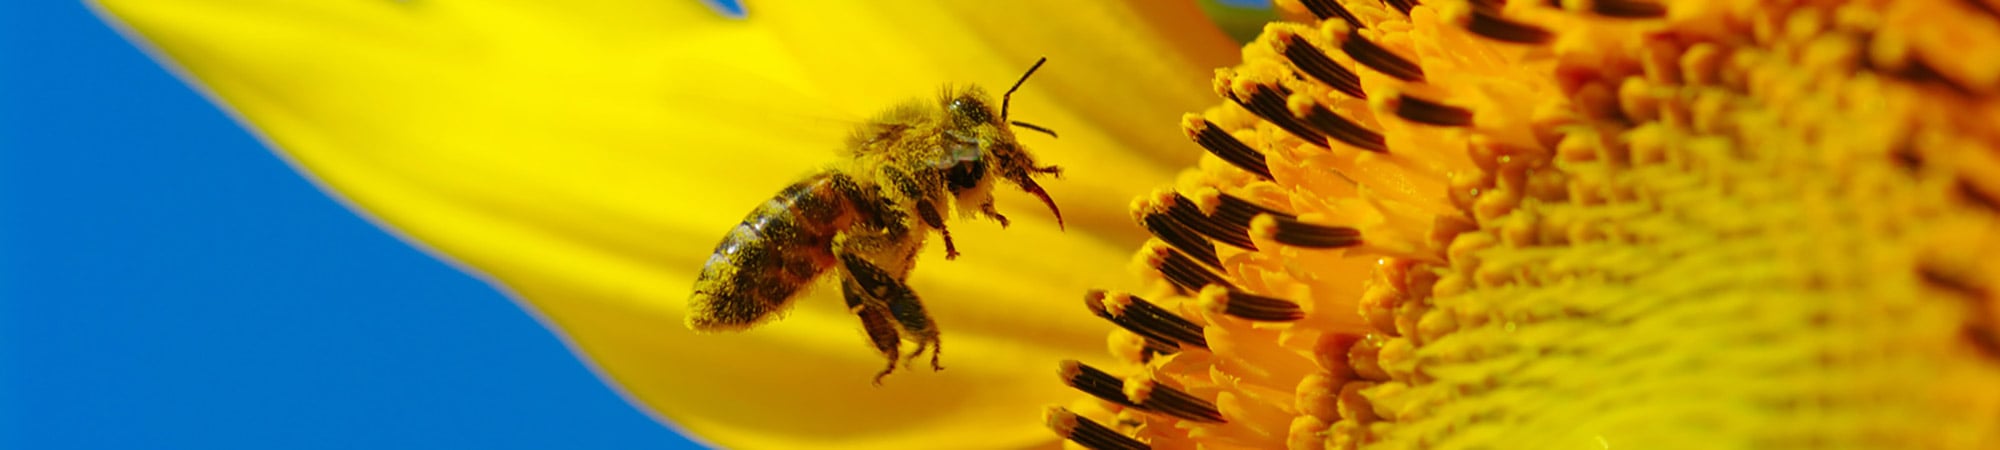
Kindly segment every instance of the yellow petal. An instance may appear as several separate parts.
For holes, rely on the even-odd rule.
[[[1160,182],[1187,145],[1171,132],[1144,132],[1138,124],[1160,124],[1204,98],[1203,70],[1233,50],[1209,29],[1184,30],[1198,11],[1139,11],[1135,2],[1098,10],[1050,4],[939,7],[854,5],[751,8],[763,23],[722,20],[690,2],[586,1],[543,6],[455,2],[103,1],[99,7],[130,28],[337,197],[410,239],[501,283],[539,313],[634,400],[702,439],[734,446],[935,446],[950,443],[1016,447],[1051,440],[1030,410],[1067,397],[1049,378],[1051,358],[1091,358],[1103,344],[1088,319],[1072,313],[1085,286],[1114,284],[1124,265],[1123,244],[1138,240],[1121,207],[1139,186]],[[878,389],[866,382],[881,365],[854,320],[827,291],[809,295],[784,321],[740,334],[694,335],[680,325],[693,276],[725,229],[794,178],[829,161],[847,126],[876,109],[956,81],[1003,89],[1040,52],[1056,60],[1015,98],[1016,117],[1059,129],[1061,141],[1025,137],[1044,161],[1067,166],[1072,178],[1047,187],[1077,218],[1065,234],[1020,195],[1001,199],[1017,223],[1004,233],[991,222],[960,221],[952,228],[965,256],[949,263],[930,253],[911,281],[929,302],[945,334],[945,371],[900,373]]]

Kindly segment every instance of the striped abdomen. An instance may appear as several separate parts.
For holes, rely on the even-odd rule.
[[[789,186],[753,211],[721,241],[701,271],[689,302],[688,326],[699,331],[728,330],[745,328],[784,308],[794,296],[837,262],[831,250],[833,238],[857,219],[856,211],[846,192],[856,188],[852,180],[837,172],[828,171],[813,175]]]

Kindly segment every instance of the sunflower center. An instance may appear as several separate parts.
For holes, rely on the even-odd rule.
[[[1133,264],[1146,285],[1134,293],[1091,292],[1085,306],[1114,325],[1110,348],[1127,366],[1105,369],[1064,361],[1061,379],[1090,397],[1046,415],[1057,434],[1090,448],[1222,448],[1885,447],[1986,448],[2000,443],[2000,390],[2000,318],[1991,284],[2000,271],[1983,256],[2000,249],[2000,126],[2000,61],[1965,55],[2000,55],[2000,21],[1984,3],[1934,1],[1740,5],[1613,0],[1544,2],[1349,2],[1300,0],[1279,3],[1292,21],[1272,24],[1243,51],[1244,63],[1215,74],[1221,105],[1181,121],[1190,140],[1209,154],[1176,185],[1133,202],[1134,220],[1154,235]]]

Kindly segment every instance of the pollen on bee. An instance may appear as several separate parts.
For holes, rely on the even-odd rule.
[[[1002,95],[999,110],[982,88],[946,86],[940,99],[907,101],[858,127],[849,137],[843,158],[789,186],[753,210],[721,240],[706,262],[689,299],[688,327],[700,331],[735,331],[749,328],[778,317],[815,280],[837,275],[848,310],[859,317],[871,345],[887,360],[876,381],[896,370],[898,365],[928,351],[933,369],[939,369],[940,332],[907,280],[930,232],[941,236],[948,260],[958,256],[943,210],[976,211],[1007,226],[991,195],[996,180],[1008,182],[1045,203],[1060,227],[1062,214],[1035,177],[1059,175],[1057,165],[1041,165],[1016,141],[1009,125],[1055,134],[1040,126],[1007,119],[1011,96],[1044,61],[1038,61]],[[914,343],[915,350],[903,355],[904,343]]]

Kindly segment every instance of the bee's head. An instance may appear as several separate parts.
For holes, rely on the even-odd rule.
[[[953,122],[951,127],[972,138],[972,146],[949,148],[950,167],[946,172],[947,187],[955,194],[979,188],[986,179],[997,176],[1014,184],[1042,201],[1062,224],[1061,213],[1055,203],[1032,177],[1041,174],[1060,175],[1060,168],[1053,166],[1039,166],[1014,137],[1013,127],[1025,128],[1055,136],[1054,132],[1042,127],[1008,119],[1008,110],[1011,94],[1046,61],[1045,57],[1036,63],[1004,94],[997,115],[991,105],[990,97],[976,86],[948,93],[943,103]]]

